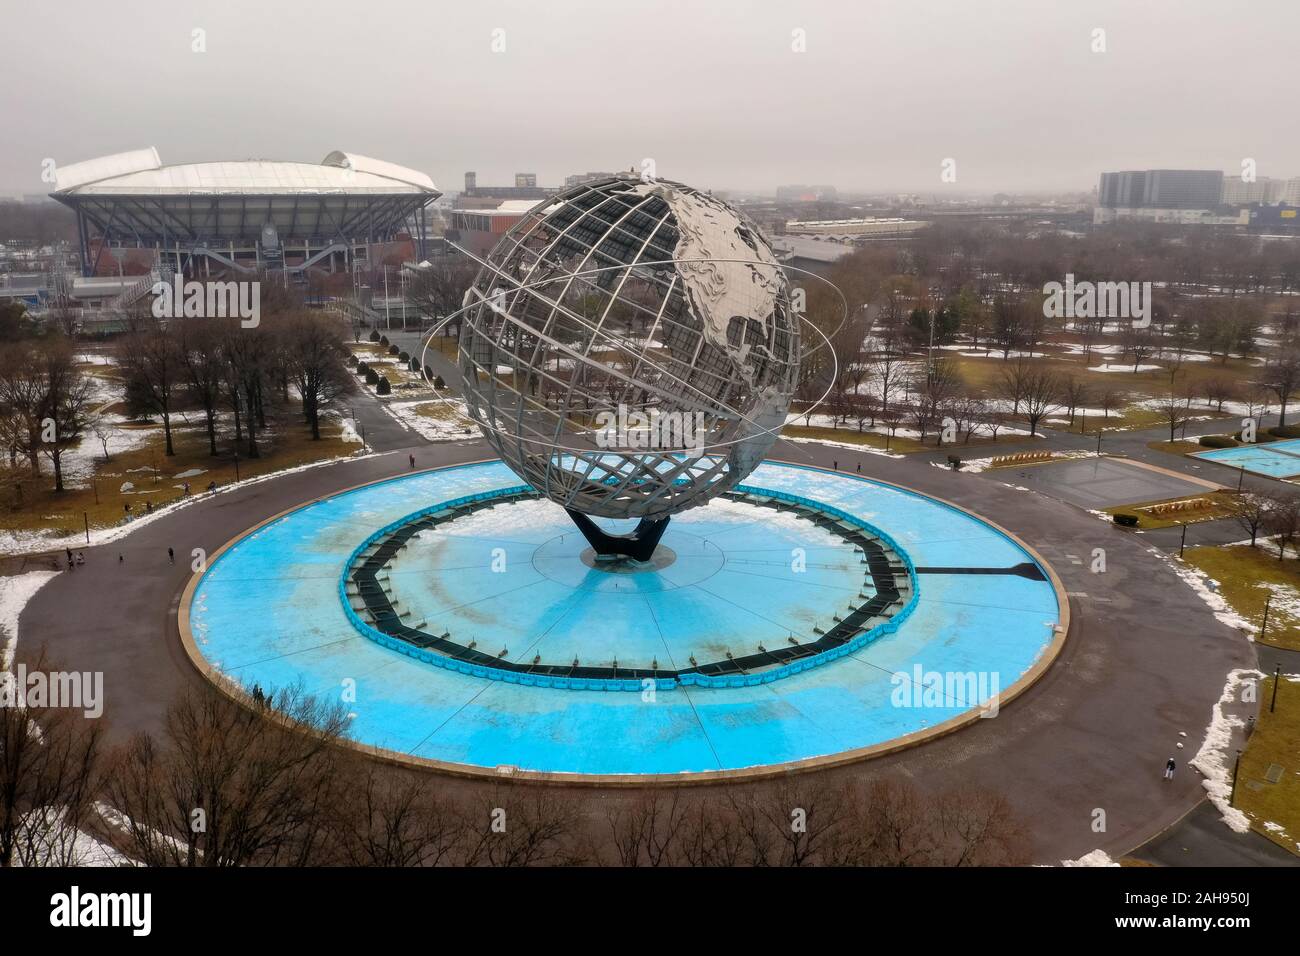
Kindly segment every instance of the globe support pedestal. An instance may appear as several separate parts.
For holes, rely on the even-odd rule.
[[[565,508],[567,512],[598,556],[607,558],[624,557],[641,562],[649,562],[670,520],[669,516],[656,518],[642,517],[633,532],[617,535],[607,533],[600,528],[586,515],[574,510]]]

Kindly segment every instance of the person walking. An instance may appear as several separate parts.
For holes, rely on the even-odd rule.
[[[76,565],[84,565],[85,561],[83,553],[79,551],[76,556]]]
[[[1176,768],[1176,762],[1172,756],[1168,758],[1165,766],[1164,775],[1164,780],[1171,780],[1174,776]]]
[[[169,563],[174,565],[174,551],[172,547],[169,547],[168,550]]]
[[[409,464],[412,471],[415,467],[415,458],[413,454],[409,454]]]
[[[837,471],[838,471],[838,461],[836,460],[834,461],[833,462],[833,469]]]

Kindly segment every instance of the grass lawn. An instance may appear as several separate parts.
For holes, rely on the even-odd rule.
[[[1278,561],[1276,546],[1262,541],[1258,547],[1241,546],[1188,548],[1184,556],[1185,560],[1218,582],[1221,594],[1240,615],[1257,624],[1262,621],[1265,604],[1272,593],[1265,643],[1300,651],[1300,563],[1289,552],[1285,561]]]
[[[183,483],[189,482],[192,495],[203,493],[211,480],[222,486],[235,480],[235,467],[231,447],[234,434],[218,433],[219,456],[209,456],[206,434],[202,428],[173,427],[174,456],[165,456],[161,424],[135,426],[150,433],[146,444],[114,454],[110,462],[95,457],[93,482],[88,474],[74,487],[65,477],[66,491],[53,492],[53,475],[48,460],[42,459],[42,474],[35,478],[21,461],[17,468],[0,467],[0,497],[6,530],[63,534],[82,533],[86,519],[93,530],[120,524],[125,516],[124,505],[129,503],[135,516],[146,512],[146,501],[157,507],[184,497]],[[314,442],[300,417],[288,414],[258,435],[260,459],[239,458],[239,476],[244,479],[301,465],[356,453],[362,446],[341,440],[341,428],[336,420],[322,421],[322,439]],[[99,450],[93,434],[83,439],[83,446]],[[201,473],[181,478],[175,476],[198,469]],[[124,493],[120,490],[127,481],[135,486]]]
[[[1268,712],[1275,681],[1270,674],[1259,686],[1260,711],[1255,729],[1241,758],[1234,805],[1250,816],[1252,829],[1294,854],[1300,855],[1300,708],[1300,683],[1283,678],[1279,684],[1275,712]]]
[[[1147,448],[1175,455],[1182,456],[1208,450],[1206,446],[1201,446],[1198,442],[1178,440],[1173,442],[1163,441],[1147,442]]]
[[[781,432],[782,437],[804,438],[837,442],[885,450],[887,441],[889,452],[904,453],[923,450],[927,447],[914,440],[897,436],[891,439],[887,436],[869,432],[859,432],[854,428],[807,427],[796,425],[786,425]]]

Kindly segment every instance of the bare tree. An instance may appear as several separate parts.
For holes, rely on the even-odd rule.
[[[160,321],[152,319],[140,329],[123,336],[117,348],[117,357],[126,388],[145,407],[161,416],[164,429],[166,455],[175,456],[171,420],[174,404],[181,388],[182,374],[181,357],[174,333]]]
[[[263,712],[248,709],[209,687],[188,691],[168,711],[161,741],[143,732],[131,740],[116,759],[107,788],[108,802],[122,814],[129,840],[129,855],[147,865],[193,866],[302,865],[316,861],[342,781],[335,744],[344,734],[348,719],[339,707],[322,704],[294,687],[266,696]]]
[[[1035,435],[1040,421],[1053,409],[1059,407],[1062,391],[1062,380],[1060,375],[1041,366],[1033,368],[1026,374],[1023,382],[1024,392],[1022,400],[1024,405],[1024,415],[1030,427],[1031,436]]]
[[[1180,395],[1171,391],[1157,401],[1156,408],[1160,414],[1163,422],[1169,426],[1169,441],[1174,442],[1178,429],[1185,426],[1190,419],[1191,393]]]
[[[1069,375],[1062,378],[1061,399],[1066,408],[1068,415],[1068,422],[1071,427],[1074,423],[1077,409],[1082,406],[1086,406],[1091,394],[1091,385],[1078,375]]]
[[[511,788],[502,784],[478,800],[471,814],[472,836],[463,861],[465,865],[486,865],[498,867],[513,867],[543,865],[561,865],[576,862],[570,845],[583,820],[573,796],[545,788]]]
[[[639,795],[630,802],[612,803],[606,810],[606,821],[619,864],[626,867],[671,865],[679,851],[678,845],[688,808],[678,789],[667,791],[656,788]]]
[[[1287,546],[1293,544],[1300,532],[1300,497],[1293,493],[1287,493],[1275,497],[1272,505],[1268,510],[1264,518],[1263,527],[1268,534],[1276,539],[1279,550],[1279,562],[1284,558]]]
[[[69,866],[83,862],[76,857],[81,828],[94,816],[94,801],[103,778],[103,723],[67,706],[52,706],[55,701],[33,699],[17,683],[15,674],[4,674],[4,679],[12,682],[7,690],[16,698],[0,707],[0,866]],[[42,653],[28,665],[28,673],[47,673],[60,671]]]
[[[1279,400],[1279,426],[1284,426],[1288,404],[1300,386],[1300,354],[1292,350],[1287,350],[1270,361],[1263,369],[1259,384],[1268,389]]]
[[[1255,548],[1258,534],[1263,527],[1269,511],[1275,503],[1273,496],[1257,492],[1244,492],[1231,498],[1228,505],[1230,515],[1250,537],[1250,545]]]
[[[287,357],[289,374],[299,393],[305,418],[311,429],[313,440],[320,440],[320,410],[322,405],[355,389],[355,380],[345,366],[347,350],[343,343],[341,330],[334,321],[321,314],[304,311],[294,312],[289,318],[282,336]]]
[[[1216,411],[1222,413],[1224,403],[1235,399],[1237,394],[1236,385],[1231,380],[1219,377],[1213,377],[1201,382],[1202,393],[1206,396],[1208,404],[1215,406]]]
[[[453,862],[462,851],[467,829],[459,807],[432,787],[424,776],[390,768],[363,757],[348,759],[343,768],[349,782],[342,790],[340,804],[331,816],[331,829],[341,862],[353,866],[379,866],[386,867],[433,866]]]

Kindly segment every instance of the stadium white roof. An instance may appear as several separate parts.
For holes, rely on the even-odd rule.
[[[318,164],[260,160],[197,163],[164,166],[155,147],[102,157],[57,168],[54,197],[89,196],[203,196],[236,195],[396,195],[403,194],[437,196],[441,195],[428,175],[384,161],[340,151],[331,152]]]

